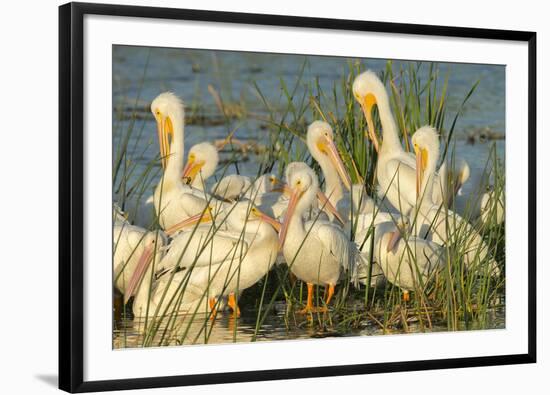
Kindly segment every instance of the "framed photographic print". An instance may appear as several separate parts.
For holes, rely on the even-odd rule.
[[[59,47],[60,115],[60,273],[59,388],[74,392],[190,385],[524,363],[536,362],[535,238],[536,35],[532,32],[509,31],[99,4],[71,3],[60,7]]]

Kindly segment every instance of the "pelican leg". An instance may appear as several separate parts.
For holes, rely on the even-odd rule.
[[[328,306],[334,294],[335,288],[334,284],[329,284],[328,287],[328,295],[325,303],[327,307]]]
[[[328,284],[325,290],[327,294],[327,295],[324,306],[321,306],[316,309],[317,312],[327,312],[328,310],[328,306],[334,294],[335,288],[336,287],[332,284]]]
[[[209,298],[209,302],[210,314],[210,318],[213,322],[215,320],[217,312],[216,303],[216,298]]]
[[[236,317],[240,317],[240,310],[238,305],[236,301],[235,295],[233,292],[229,294],[228,299],[228,306],[229,306]]]
[[[410,299],[409,291],[405,290],[403,290],[403,300],[404,302],[408,302]]]
[[[306,307],[298,312],[300,314],[305,314],[313,311],[313,287],[314,287],[312,283],[307,283],[308,292],[307,301]]]

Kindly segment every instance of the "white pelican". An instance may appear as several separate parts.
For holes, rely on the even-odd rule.
[[[470,168],[467,162],[461,158],[456,158],[458,159],[443,162],[438,172],[441,180],[446,182],[448,184],[442,190],[444,195],[443,200],[450,208],[462,188],[470,178]]]
[[[182,177],[184,181],[189,181],[189,185],[204,192],[206,180],[214,174],[219,162],[219,156],[218,151],[214,145],[208,142],[202,142],[191,147],[188,154],[188,159],[182,173]]]
[[[200,213],[206,208],[207,204],[205,193],[181,182],[184,153],[184,106],[180,99],[172,93],[166,91],[155,98],[150,106],[157,124],[161,161],[164,172],[154,192],[154,204],[161,228],[166,229],[170,228],[193,215]],[[190,195],[194,195],[195,199],[189,198]]]
[[[504,190],[497,191],[494,187],[489,184],[489,176],[486,174],[476,174],[473,178],[470,183],[474,185],[471,193],[465,194],[462,188],[465,179],[470,178],[470,169],[466,162],[461,165],[461,170],[455,177],[455,188],[457,192],[449,201],[449,207],[460,214],[475,224],[478,220],[483,227],[493,222],[500,225],[504,220],[505,215],[504,206]]]
[[[417,182],[416,182],[419,198],[411,218],[415,234],[421,237],[429,237],[431,241],[441,245],[453,243],[460,247],[458,253],[463,256],[466,268],[470,269],[487,258],[489,262],[488,270],[491,275],[499,275],[500,271],[497,263],[489,254],[488,247],[479,233],[465,220],[458,214],[445,208],[445,205],[434,203],[432,199],[432,189],[435,185],[432,180],[439,157],[439,139],[435,129],[428,127],[422,127],[411,137],[416,157]]]
[[[359,233],[369,229],[370,227],[375,226],[384,222],[401,223],[409,221],[407,217],[395,212],[386,212],[375,209],[373,212],[360,214],[356,216],[350,221],[345,224],[344,229],[346,235],[354,234],[355,243],[363,241],[359,236]]]
[[[256,206],[263,212],[276,219],[282,218],[288,204],[288,198],[285,183],[272,174],[264,174],[256,179],[253,183],[251,188],[246,192],[245,197],[253,201]]]
[[[278,235],[273,227],[279,227],[279,223],[262,213],[248,201],[236,203],[226,217],[229,231],[217,230],[207,225],[181,232],[172,242],[168,251],[159,266],[177,268],[177,273],[167,272],[158,280],[151,301],[153,308],[149,307],[150,314],[154,314],[157,306],[162,303],[162,307],[179,311],[192,311],[206,305],[213,315],[220,297],[228,296],[228,304],[237,316],[239,311],[235,295],[253,285],[265,276],[276,260],[278,249]]]
[[[142,228],[120,221],[115,223],[113,230],[113,266],[115,287],[125,296],[124,301],[126,303],[130,297],[134,295],[141,286],[141,280],[146,270],[153,261],[157,266],[163,255],[163,247],[166,243],[166,237],[162,231],[148,231]],[[144,302],[144,299],[137,302],[140,303]],[[142,293],[142,298],[145,294],[146,293]]]
[[[391,111],[389,98],[384,85],[374,72],[366,71],[356,77],[353,86],[353,94],[361,106],[367,120],[368,133],[378,153],[377,170],[377,179],[379,183],[379,194],[386,197],[394,207],[406,216],[416,204],[416,165],[414,155],[403,150],[394,118]],[[435,173],[432,180],[436,185],[432,190],[434,203],[439,203],[443,202],[442,188],[446,183],[440,184],[439,176]],[[378,143],[372,116],[373,105],[377,106],[382,128],[382,143]]]
[[[350,234],[351,227],[356,232],[372,225],[373,219],[378,223],[400,219],[400,214],[381,211],[372,198],[368,195],[364,185],[358,184],[351,185],[351,193],[343,190],[341,180],[345,185],[349,185],[350,179],[333,142],[333,130],[328,123],[321,121],[315,121],[309,127],[307,133],[307,144],[312,157],[319,163],[325,178],[325,194],[340,215],[345,224],[346,234]],[[331,218],[331,211],[329,210],[329,218]]]
[[[343,220],[351,220],[352,214],[370,213],[374,211],[375,207],[374,201],[368,196],[363,185],[355,184],[351,185],[351,180],[334,142],[334,136],[332,128],[327,122],[321,121],[315,121],[308,127],[307,136],[307,145],[310,153],[320,166],[325,180],[325,189],[324,193],[328,199],[331,205],[335,207]],[[345,192],[342,183],[347,190],[352,192]],[[323,204],[322,198],[319,203]]]
[[[224,199],[234,201],[244,198],[253,201],[256,206],[270,215],[272,215],[264,210],[272,208],[265,205],[274,205],[284,191],[284,183],[272,174],[265,174],[254,180],[250,177],[236,174],[232,174],[224,177],[211,188],[211,193]],[[279,217],[276,214],[275,218]]]
[[[337,207],[338,203],[344,198],[344,190],[341,183],[343,183],[348,192],[351,188],[351,180],[335,144],[333,131],[331,127],[328,123],[321,121],[315,121],[309,125],[307,132],[307,146],[311,155],[318,163],[321,168],[325,181],[325,194],[333,206]]]
[[[497,224],[502,224],[505,219],[505,205],[504,188],[502,188],[498,191],[492,186],[488,186],[481,196],[479,207],[479,216],[481,223],[485,226],[493,221]]]
[[[304,163],[294,165],[287,170],[286,178],[291,193],[287,210],[280,233],[280,241],[285,259],[292,273],[301,280],[307,283],[308,291],[307,306],[300,312],[325,311],[334,293],[335,286],[343,270],[353,269],[355,248],[339,227],[327,221],[318,219],[304,223],[303,215],[316,200],[319,186],[315,172]],[[317,310],[313,305],[313,290],[314,284],[324,285],[328,287],[327,298],[324,305]]]
[[[218,151],[213,144],[206,142],[202,142],[191,147],[188,154],[188,159],[182,173],[182,182],[191,186],[194,189],[184,188],[187,193],[192,193],[207,200],[208,196],[200,191],[204,191],[205,182],[215,173],[219,160],[219,156]],[[137,192],[125,200],[125,205],[126,211],[129,215],[130,223],[147,228],[151,228],[154,224],[156,219],[156,214],[154,202],[154,194],[140,196]]]
[[[231,174],[225,176],[219,181],[213,185],[210,191],[212,195],[218,196],[222,199],[232,201],[238,200],[251,190],[252,184],[250,177],[240,175],[236,174]]]
[[[266,193],[270,193],[276,191],[281,192],[281,188],[283,184],[274,174],[268,173],[260,176],[252,183],[252,187],[248,193],[247,191],[246,197],[251,200]]]
[[[246,198],[252,200],[259,209],[274,218],[282,219],[287,209],[290,195],[290,190],[285,183],[272,174],[266,174],[261,176],[254,182],[245,195]],[[318,216],[320,208],[327,214],[329,218],[335,218],[343,224],[345,224],[341,216],[323,192],[319,190],[317,193],[317,199],[312,206],[312,211],[305,217],[310,218]],[[299,162],[292,162],[287,167],[287,173],[291,172],[291,169],[296,165],[300,165]]]
[[[408,223],[383,222],[376,225],[374,229],[364,230],[357,236],[363,240],[361,254],[365,257],[372,257],[376,264],[373,269],[373,277],[376,273],[375,269],[380,269],[387,280],[398,287],[403,291],[403,297],[404,301],[409,301],[409,291],[423,290],[425,286],[446,264],[446,250],[439,244],[414,236],[403,237]],[[374,233],[374,242],[371,241]]]

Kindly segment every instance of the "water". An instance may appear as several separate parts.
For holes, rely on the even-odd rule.
[[[199,114],[205,117],[205,122],[193,122],[186,125],[185,145],[186,149],[199,142],[225,138],[229,127],[220,121],[220,113],[208,88],[209,83],[214,86],[226,103],[239,103],[249,115],[232,122],[231,128],[238,124],[237,139],[266,143],[267,133],[259,120],[268,114],[254,87],[255,83],[271,105],[277,108],[286,106],[287,101],[281,88],[283,81],[289,88],[294,85],[305,62],[302,82],[312,82],[316,77],[325,92],[331,92],[334,81],[340,83],[342,75],[348,74],[349,64],[358,60],[340,58],[210,51],[115,46],[113,50],[113,105],[123,108],[123,121],[114,121],[115,130],[123,131],[114,137],[114,151],[121,144],[119,137],[130,127],[141,132],[133,134],[127,151],[137,167],[129,180],[136,180],[158,153],[154,120],[148,109],[150,101],[162,91],[171,90],[186,101],[186,114],[190,117]],[[456,154],[468,161],[474,177],[483,171],[494,143],[500,160],[504,161],[505,136],[505,66],[454,64],[440,64],[441,82],[449,71],[447,128],[473,84],[479,79],[480,83],[460,116],[455,135]],[[236,321],[228,312],[219,313],[214,325],[203,317],[192,319],[183,315],[177,319],[180,328],[189,328],[187,336],[181,340],[181,329],[163,340],[169,345],[203,343],[207,342],[262,341],[281,339],[299,339],[335,336],[374,335],[386,333],[373,320],[365,319],[355,328],[338,329],[338,317],[329,325],[311,325],[304,316],[287,315],[284,302],[279,302],[256,332],[256,313],[245,309],[241,318]],[[114,335],[114,348],[138,346],[143,340],[143,320],[119,320]],[[503,139],[469,144],[467,137],[480,131],[500,135]],[[504,309],[490,312],[486,328],[504,328]],[[256,175],[260,161],[253,154],[249,161],[238,164],[241,174]],[[360,60],[368,68],[378,71],[385,67],[386,61],[377,59]],[[413,320],[406,329],[401,326],[391,330],[398,333],[421,331],[419,324]],[[431,331],[447,330],[446,324],[434,322]],[[137,104],[139,118],[133,126],[131,116]],[[308,89],[305,85],[298,88],[295,101]],[[475,185],[470,184],[464,187],[466,194],[475,189]],[[407,62],[395,61],[395,70]],[[158,175],[151,180],[152,187],[157,184]],[[423,67],[420,75],[425,75],[429,68]],[[236,170],[231,166],[226,173],[232,173]],[[460,329],[465,329],[465,323],[459,323]]]
[[[163,320],[150,346],[212,344],[242,342],[309,339],[315,339],[333,337],[370,336],[394,334],[439,332],[448,330],[446,323],[439,321],[432,322],[431,329],[425,321],[422,325],[413,312],[408,316],[406,329],[397,317],[395,325],[384,329],[375,320],[367,319],[361,320],[356,327],[351,328],[339,325],[342,318],[314,314],[313,318],[306,315],[291,313],[287,314],[285,302],[277,302],[274,306],[275,311],[267,316],[262,324],[256,330],[257,318],[257,312],[253,310],[242,310],[242,316],[236,319],[231,312],[219,312],[213,321],[204,315],[197,315],[193,318],[189,315],[181,315],[176,318],[175,330],[168,331],[164,334],[167,320]],[[117,329],[113,332],[113,348],[126,348],[139,347],[143,346],[145,319],[122,319],[116,322]],[[494,309],[488,313],[486,328],[497,329],[503,329],[505,325],[504,309]],[[483,329],[477,324],[471,324],[467,327],[465,322],[459,322],[458,330],[470,330]],[[401,314],[396,309],[395,314]]]
[[[341,78],[349,72],[349,62],[362,62],[367,68],[377,71],[385,69],[386,61],[379,59],[356,59],[310,56],[247,53],[238,52],[116,46],[113,50],[113,104],[124,103],[129,115],[137,100],[141,118],[135,126],[154,139],[154,120],[148,109],[149,102],[162,91],[171,90],[184,99],[188,115],[198,112],[212,118],[221,118],[212,95],[208,91],[208,84],[213,85],[220,93],[224,101],[242,103],[250,117],[238,121],[239,128],[235,137],[244,140],[253,139],[261,143],[266,141],[267,132],[262,129],[258,117],[266,114],[265,107],[254,87],[255,83],[272,106],[285,107],[288,100],[283,95],[281,80],[289,87],[293,87],[306,61],[302,81],[311,83],[317,76],[324,92],[330,93],[335,82],[339,85]],[[496,144],[498,157],[504,159],[504,140],[481,142],[471,145],[466,140],[468,135],[484,131],[501,136],[505,136],[505,67],[496,65],[439,63],[440,85],[449,71],[447,128],[474,83],[480,81],[475,93],[469,100],[456,126],[456,153],[469,162],[473,175],[483,172],[492,144]],[[226,125],[215,125],[206,123],[186,125],[186,149],[199,142],[225,138],[229,131]],[[143,170],[148,162],[159,153],[155,140],[143,153],[142,143],[129,153],[138,155],[138,170]],[[240,172],[247,175],[257,175],[258,164],[252,156],[251,161],[239,165]],[[394,71],[401,66],[407,67],[407,62],[394,61]],[[427,63],[419,70],[422,77],[428,74]],[[130,122],[127,118],[119,127],[125,132]],[[299,87],[294,99],[301,97],[305,87]],[[225,174],[235,172],[232,167]]]
[[[322,88],[327,92],[331,91],[334,82],[340,82],[341,77],[349,72],[348,62],[357,60],[344,58],[312,56],[247,53],[223,51],[213,51],[115,46],[113,52],[113,76],[115,103],[124,97],[135,98],[139,92],[142,100],[149,103],[161,91],[170,90],[180,95],[188,104],[198,101],[206,108],[216,109],[215,103],[207,88],[208,84],[213,84],[222,94],[226,100],[233,99],[245,101],[257,110],[263,108],[253,87],[255,82],[270,102],[285,101],[281,96],[281,80],[291,87],[307,59],[303,80],[308,81],[318,77]],[[450,71],[448,90],[448,107],[452,114],[458,109],[463,99],[478,78],[480,82],[474,95],[469,101],[458,125],[459,133],[474,128],[488,127],[504,134],[505,96],[505,67],[496,65],[439,63],[441,79]],[[361,63],[375,71],[384,70],[387,60],[375,59],[362,59]],[[395,70],[409,62],[394,61]],[[424,66],[420,71],[420,76],[425,76],[429,69]],[[144,70],[146,79],[141,87]]]

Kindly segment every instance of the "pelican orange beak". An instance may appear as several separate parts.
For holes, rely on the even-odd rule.
[[[374,124],[372,116],[372,110],[375,104],[377,104],[376,97],[372,93],[368,93],[364,98],[357,98],[360,104],[364,114],[367,121],[368,132],[365,137],[369,137],[373,144],[375,148],[376,152],[379,152],[379,144],[377,136],[375,131]]]
[[[278,232],[281,230],[281,225],[278,221],[273,218],[262,212],[256,208],[252,210],[252,214],[258,218],[259,218],[259,220],[269,224]]]
[[[213,221],[212,209],[209,205],[204,211],[200,213],[190,217],[180,222],[165,230],[166,234],[171,237],[172,236],[181,230],[196,224],[201,223],[208,223]]]
[[[151,244],[145,247],[140,257],[135,270],[132,275],[124,293],[124,303],[125,305],[128,301],[135,293],[144,276],[146,271],[150,264],[152,259],[154,248],[155,243],[151,243]]]
[[[296,208],[296,206],[303,193],[299,188],[293,189],[289,188],[290,190],[290,196],[288,205],[286,213],[279,234],[279,248],[282,249],[284,245],[289,224]]]
[[[343,183],[347,190],[351,190],[351,179],[346,169],[339,153],[333,139],[327,136],[323,136],[318,140],[317,145],[318,149],[323,153],[327,155],[336,169]]]
[[[335,207],[331,203],[328,198],[323,192],[319,190],[317,193],[317,196],[320,206],[321,209],[329,214],[332,214],[342,225],[346,225],[342,217]]]
[[[423,183],[424,173],[426,169],[428,158],[428,153],[426,149],[420,148],[415,143],[414,148],[416,159],[416,191],[417,199],[420,198],[422,183]]]
[[[288,198],[290,198],[292,191],[288,185],[284,183],[281,183],[281,186],[276,189],[275,190],[275,191],[280,192],[285,196]]]
[[[157,124],[157,130],[159,142],[161,162],[163,169],[166,169],[168,157],[170,154],[170,150],[171,140],[173,137],[173,125],[170,117],[164,117],[159,113],[155,116]]]
[[[318,190],[317,195],[318,200],[320,208],[328,214],[332,214],[342,225],[345,225],[345,222],[341,215],[336,208],[329,200],[328,198],[322,191]],[[286,184],[282,184],[282,187],[278,191],[282,192],[286,197],[291,197],[292,191],[290,187]]]
[[[190,180],[190,183],[192,183],[201,169],[204,165],[206,161],[200,160],[196,160],[194,154],[190,154],[186,165],[183,170],[182,175],[182,179],[186,178]]]

